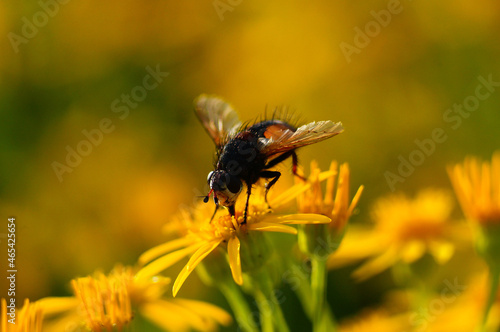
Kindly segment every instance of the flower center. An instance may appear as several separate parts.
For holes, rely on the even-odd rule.
[[[130,277],[127,273],[118,273],[107,276],[101,273],[97,273],[94,277],[86,277],[73,280],[72,284],[75,294],[79,301],[85,315],[89,328],[95,331],[105,330],[110,331],[114,328],[121,329],[127,325],[132,319],[131,303],[128,288]]]

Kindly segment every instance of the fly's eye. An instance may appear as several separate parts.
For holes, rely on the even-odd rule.
[[[230,176],[228,180],[230,181],[226,181],[227,188],[231,193],[236,194],[240,192],[242,188],[242,184],[240,180],[236,177],[234,176]]]
[[[213,175],[214,171],[213,171],[209,172],[209,173],[207,177],[207,182],[210,183],[211,178]]]

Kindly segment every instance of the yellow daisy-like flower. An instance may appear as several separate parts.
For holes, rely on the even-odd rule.
[[[475,243],[477,251],[489,266],[490,272],[490,293],[485,306],[482,323],[483,330],[487,322],[489,313],[493,306],[500,282],[500,258],[499,254],[500,250],[500,151],[493,155],[491,163],[483,162],[481,164],[477,158],[470,157],[465,160],[463,164],[448,167],[450,178],[463,211],[475,231]]]
[[[192,226],[185,236],[153,248],[142,255],[139,260],[140,265],[151,262],[139,271],[136,276],[137,279],[154,276],[185,257],[191,256],[188,262],[179,274],[173,286],[174,297],[188,276],[203,259],[219,246],[227,247],[230,268],[235,282],[240,285],[243,283],[241,254],[240,256],[241,241],[247,241],[251,232],[277,232],[293,234],[297,234],[296,228],[289,226],[294,224],[327,223],[331,220],[325,216],[310,214],[293,214],[283,215],[272,213],[265,201],[263,191],[260,187],[253,190],[248,211],[247,222],[243,224],[243,213],[246,196],[239,200],[236,205],[236,216],[232,217],[222,210],[210,223],[212,212],[199,204],[191,216],[186,216],[188,224]],[[284,192],[278,197],[270,201],[270,205],[274,208],[282,205],[292,200],[301,192],[307,189],[309,185],[302,184]],[[250,250],[255,249],[250,246],[244,246]]]
[[[328,225],[334,236],[342,234],[352,213],[358,202],[364,188],[363,185],[359,187],[351,202],[349,204],[349,196],[350,174],[348,163],[341,164],[339,169],[337,162],[332,161],[328,172],[322,173],[319,168],[317,162],[313,161],[310,167],[310,174],[308,181],[311,185],[307,191],[298,196],[298,207],[300,212],[305,213],[315,213],[324,215],[330,217],[332,222]],[[320,186],[324,179],[320,178],[320,174],[327,174],[325,194]]]
[[[421,258],[426,252],[430,253],[439,264],[443,264],[451,258],[454,252],[456,240],[462,239],[463,230],[450,222],[450,216],[453,206],[452,198],[446,191],[429,189],[420,191],[413,201],[402,195],[393,195],[389,197],[380,199],[375,205],[373,211],[375,229],[350,229],[340,248],[331,258],[329,262],[329,267],[335,267],[361,259],[372,257],[354,272],[354,277],[359,280],[366,279],[383,271],[398,262],[411,263]]]
[[[232,319],[228,313],[213,305],[203,302],[184,299],[162,299],[167,286],[170,282],[169,278],[156,277],[148,279],[135,279],[132,267],[117,266],[108,276],[98,271],[92,276],[74,279],[72,285],[75,295],[79,303],[79,310],[83,314],[87,328],[93,331],[109,331],[120,330],[129,325],[137,311],[143,316],[162,328],[169,331],[188,331],[192,329],[203,331],[211,331],[217,329],[218,324],[229,325]]]
[[[485,303],[488,297],[489,289],[488,275],[485,271],[471,279],[468,283],[463,285],[456,279],[448,283],[448,287],[442,291],[440,295],[430,301],[430,303],[438,303],[442,304],[442,308],[436,313],[431,312],[429,317],[425,320],[425,331],[434,332],[463,332],[476,331],[481,324],[484,312]],[[485,325],[485,331],[498,331],[500,327],[500,292],[497,291],[488,320]]]
[[[450,178],[463,211],[467,218],[482,225],[496,224],[500,224],[500,151],[493,155],[491,163],[483,162],[482,164],[477,158],[471,157],[466,158],[463,164],[459,164],[447,167]]]
[[[350,204],[349,197],[350,173],[348,163],[341,164],[339,169],[336,161],[331,161],[329,172],[321,173],[316,161],[312,161],[310,166],[311,170],[308,180],[311,184],[310,189],[298,196],[298,203],[299,211],[305,213],[319,213],[329,217],[333,220],[329,225],[330,228],[334,229],[336,233],[343,231],[347,222],[358,202],[364,188],[363,185],[359,187]],[[321,187],[321,183],[325,180],[320,178],[320,174],[328,174],[324,196]],[[336,186],[337,177],[338,181]]]
[[[36,302],[30,302],[27,298],[25,301],[23,306],[19,311],[14,308],[8,308],[6,299],[2,298],[1,301],[1,316],[0,321],[1,331],[6,332],[42,332],[43,312],[42,307]]]
[[[6,299],[2,298],[0,305],[1,306],[0,331],[5,332],[37,332],[46,331],[46,325],[43,319],[75,308],[76,302],[73,298],[65,297],[58,298],[54,297],[47,297],[31,303],[28,298],[25,300],[22,309],[17,309],[13,308],[11,303],[7,303]]]

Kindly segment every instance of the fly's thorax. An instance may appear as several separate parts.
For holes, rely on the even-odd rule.
[[[235,138],[227,143],[219,157],[217,164],[217,169],[223,170],[232,175],[240,177],[245,182],[254,182],[252,180],[256,174],[260,173],[266,163],[266,157],[260,153],[257,139],[252,135],[247,135],[245,136]]]

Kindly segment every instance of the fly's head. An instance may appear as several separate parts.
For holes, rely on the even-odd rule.
[[[214,202],[227,207],[234,206],[235,202],[243,187],[242,183],[240,178],[226,171],[222,170],[216,170],[209,173],[207,179],[208,184],[210,188],[209,194],[205,198],[204,200],[206,203],[213,192]]]

